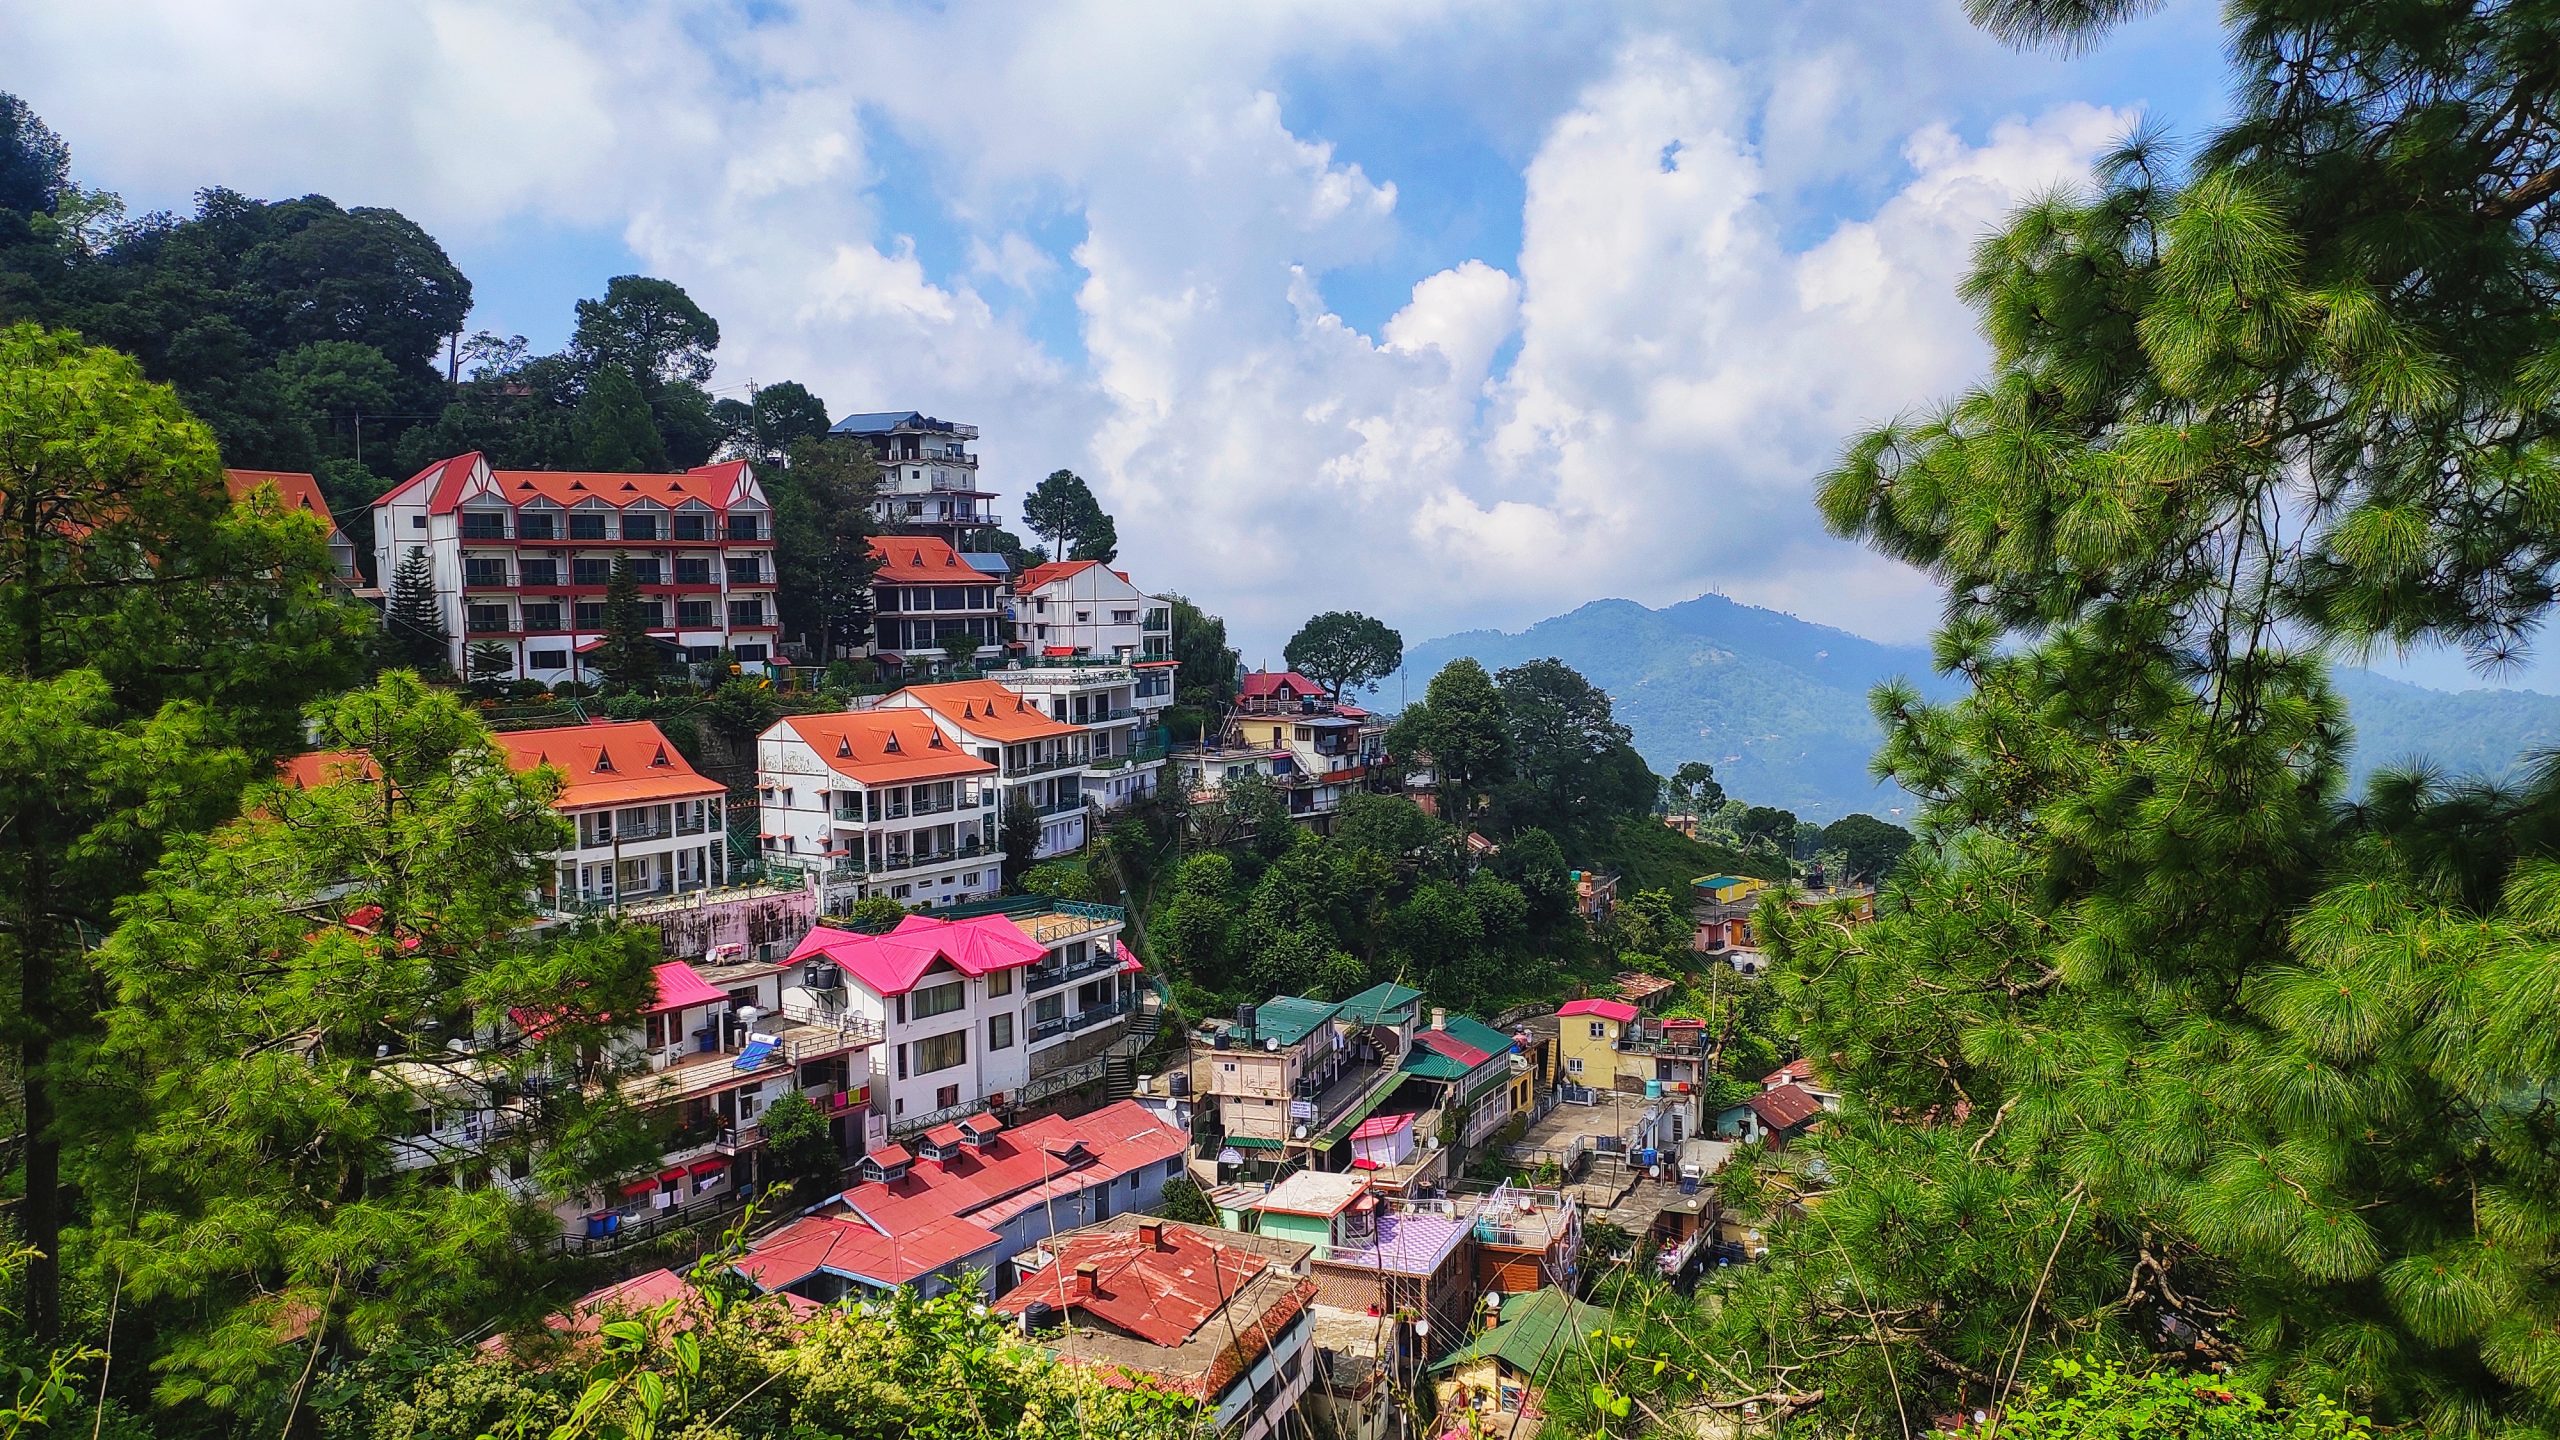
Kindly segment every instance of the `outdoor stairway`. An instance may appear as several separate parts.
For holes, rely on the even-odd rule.
[[[1107,1053],[1105,1063],[1105,1091],[1111,1101],[1130,1098],[1135,1092],[1136,1062],[1152,1045],[1161,1031],[1163,1020],[1163,999],[1156,989],[1149,987],[1142,991],[1140,1004],[1122,1037]]]

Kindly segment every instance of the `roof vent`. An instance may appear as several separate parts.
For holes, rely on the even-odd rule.
[[[897,734],[893,731],[888,736],[884,744],[884,753],[894,754],[903,752]]]
[[[584,486],[582,481],[573,481],[568,488],[572,491],[584,491],[586,487]]]
[[[848,737],[840,736],[837,754],[837,758],[852,758],[854,752],[850,744]]]
[[[534,491],[535,487],[530,480],[520,481],[519,490],[529,492]]]
[[[664,746],[660,745],[657,749],[652,762],[652,767],[669,767],[671,763]]]
[[[930,734],[928,742],[929,748],[940,749],[946,747],[943,738],[937,729]]]
[[[621,490],[625,492],[636,492],[637,486],[631,482],[627,481],[621,486]]]
[[[600,748],[594,768],[596,773],[614,773],[615,767],[609,750]]]

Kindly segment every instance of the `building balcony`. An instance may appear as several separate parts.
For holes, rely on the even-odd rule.
[[[1029,1028],[1028,1041],[1036,1044],[1079,1032],[1126,1017],[1132,1009],[1130,1002],[1124,999],[1086,1007],[1077,1011],[1047,1020],[1033,1022]]]
[[[1035,993],[1090,976],[1115,970],[1119,963],[1116,951],[1110,947],[1095,945],[1084,960],[1070,965],[1054,959],[1036,963],[1025,970],[1024,988],[1026,993]]]
[[[1019,781],[1083,768],[1091,762],[1088,754],[1072,754],[1065,757],[1009,764],[1003,776],[1008,781]]]

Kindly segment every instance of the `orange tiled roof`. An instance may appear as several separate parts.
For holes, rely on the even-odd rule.
[[[891,536],[874,538],[869,546],[878,563],[874,583],[902,584],[995,585],[995,577],[970,565],[947,541],[927,536]]]
[[[905,687],[899,694],[911,697],[969,734],[1006,743],[1076,735],[1080,727],[1052,719],[1024,697],[993,680],[973,680]]]
[[[652,721],[596,722],[585,725],[500,733],[495,737],[515,770],[528,771],[549,764],[563,775],[563,787],[555,805],[561,810],[722,795],[726,787],[695,772]]]
[[[865,784],[890,784],[995,772],[995,767],[947,740],[928,715],[914,710],[876,710],[861,712],[788,716],[782,723],[813,750],[831,770]]]
[[[369,755],[361,750],[306,753],[287,757],[278,762],[278,779],[300,790],[351,780],[377,778],[380,773]]]
[[[696,500],[716,511],[725,512],[731,495],[748,472],[747,461],[729,461],[675,473],[641,473],[491,470],[491,478],[510,505],[543,499],[567,508],[593,499],[618,509],[645,501],[670,508]],[[452,512],[461,502],[463,489],[483,457],[475,452],[434,462],[374,501],[377,507],[417,487],[426,489],[428,509],[437,514]]]
[[[1016,581],[1017,593],[1026,593],[1052,582],[1071,577],[1099,562],[1070,560],[1046,562],[1026,569]]]

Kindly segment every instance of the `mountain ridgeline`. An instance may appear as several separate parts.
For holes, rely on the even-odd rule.
[[[1618,716],[1653,769],[1666,775],[1686,760],[1706,760],[1729,793],[1822,821],[1861,811],[1906,824],[1917,808],[1899,788],[1874,780],[1867,766],[1882,737],[1869,707],[1869,692],[1886,679],[1906,677],[1935,699],[1953,696],[1959,686],[1932,671],[1926,648],[1890,645],[1711,594],[1656,610],[1620,598],[1596,601],[1518,632],[1470,631],[1419,643],[1407,651],[1405,672],[1387,678],[1376,691],[1382,707],[1419,694],[1431,675],[1454,658],[1471,657],[1493,670],[1551,654],[1610,692]],[[2529,691],[2438,691],[2348,666],[2332,672],[2357,730],[2350,770],[2356,784],[2380,767],[2421,761],[2444,773],[2505,781],[2519,778],[2518,757],[2560,747],[2560,698]]]

